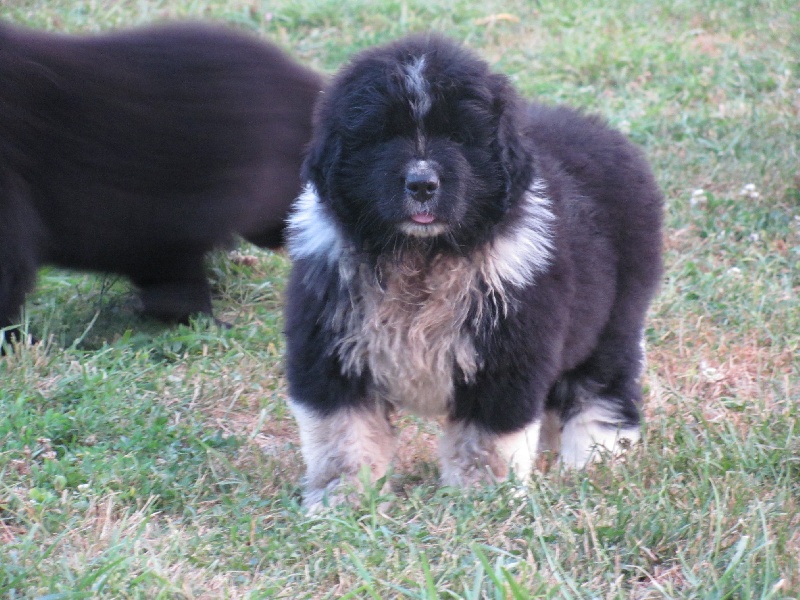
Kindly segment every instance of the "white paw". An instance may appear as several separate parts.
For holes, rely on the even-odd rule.
[[[639,427],[623,426],[619,421],[619,417],[611,410],[601,405],[591,407],[573,417],[564,424],[561,434],[560,461],[565,467],[581,469],[592,462],[601,461],[606,455],[618,456],[639,440],[641,436]]]

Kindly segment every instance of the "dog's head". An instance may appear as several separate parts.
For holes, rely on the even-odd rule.
[[[315,133],[304,168],[304,178],[313,184],[321,201],[329,204],[351,241],[364,250],[379,252],[405,247],[450,248],[464,253],[488,237],[516,197],[522,194],[531,177],[531,158],[522,141],[521,103],[506,77],[490,72],[487,64],[472,53],[438,36],[414,36],[360,53],[335,78],[317,108]]]

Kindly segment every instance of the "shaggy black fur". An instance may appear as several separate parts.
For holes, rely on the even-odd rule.
[[[474,348],[477,373],[465,378],[453,362],[454,391],[446,412],[450,421],[475,424],[482,430],[501,434],[516,431],[541,418],[546,407],[557,411],[563,423],[599,399],[613,411],[611,427],[635,427],[639,422],[641,346],[645,314],[661,276],[661,196],[641,151],[598,119],[567,108],[528,104],[519,98],[506,77],[490,72],[486,64],[468,51],[440,37],[416,36],[358,54],[336,77],[317,110],[315,132],[304,174],[319,202],[313,219],[298,218],[290,247],[295,259],[287,300],[288,378],[292,401],[325,419],[341,410],[373,405],[384,394],[369,369],[349,370],[342,365],[342,324],[358,307],[364,277],[386,282],[390,272],[413,288],[413,276],[424,286],[427,268],[448,257],[462,257],[465,271],[481,261],[514,266],[530,249],[504,246],[508,255],[487,257],[487,248],[498,239],[511,238],[525,218],[526,197],[537,182],[552,214],[537,245],[552,244],[536,274],[519,285],[508,278],[502,287],[508,306],[498,305],[496,288],[472,312],[483,316],[465,321],[462,329]],[[308,233],[316,228],[331,242],[314,248]],[[412,345],[401,349],[395,360],[404,360],[417,349]],[[426,290],[420,297],[434,299],[437,290]],[[420,177],[428,189],[418,191]]]
[[[196,24],[180,24],[88,37],[63,36],[0,25],[0,328],[16,323],[25,295],[34,284],[37,266],[47,263],[70,268],[117,273],[127,276],[140,288],[145,312],[166,321],[184,321],[193,313],[212,313],[209,289],[204,270],[204,255],[213,247],[227,244],[236,233],[264,248],[281,245],[286,214],[300,187],[299,173],[304,149],[311,136],[311,115],[323,81],[318,74],[297,64],[275,46],[234,31]]]

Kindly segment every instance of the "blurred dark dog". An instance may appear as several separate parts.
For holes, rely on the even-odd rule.
[[[321,76],[293,61],[275,46],[242,33],[211,26],[179,24],[86,37],[57,35],[0,25],[0,328],[16,323],[26,293],[34,286],[37,267],[44,264],[127,275],[140,290],[145,313],[163,320],[185,322],[191,314],[212,312],[203,256],[214,247],[228,244],[236,233],[262,247],[280,246],[288,208],[299,192],[301,159],[311,134],[313,106],[323,85]]]
[[[597,447],[614,452],[639,438],[641,349],[645,314],[660,279],[662,198],[644,156],[625,137],[594,118],[567,108],[554,108],[522,102],[505,76],[495,74],[476,56],[443,37],[417,36],[361,53],[337,75],[318,107],[316,127],[304,173],[308,185],[291,218],[289,249],[294,262],[287,299],[287,365],[292,409],[297,417],[307,468],[305,504],[312,508],[341,498],[341,481],[359,484],[362,474],[378,481],[387,471],[395,442],[388,414],[397,409],[446,418],[440,451],[443,483],[463,486],[510,475],[527,479],[539,448],[557,448],[565,465],[582,466],[598,454]]]

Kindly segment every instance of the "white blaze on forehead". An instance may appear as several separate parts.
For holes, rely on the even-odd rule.
[[[408,64],[404,65],[406,89],[414,118],[420,123],[430,109],[431,105],[431,100],[429,92],[429,85],[423,74],[425,67],[425,56],[417,57]]]
[[[320,202],[317,191],[312,183],[307,183],[301,195],[296,201],[289,217],[288,226],[288,245],[289,255],[293,260],[318,256],[326,256],[331,263],[336,262],[340,257],[342,250],[342,242],[340,233],[334,219],[328,212],[328,208]]]

